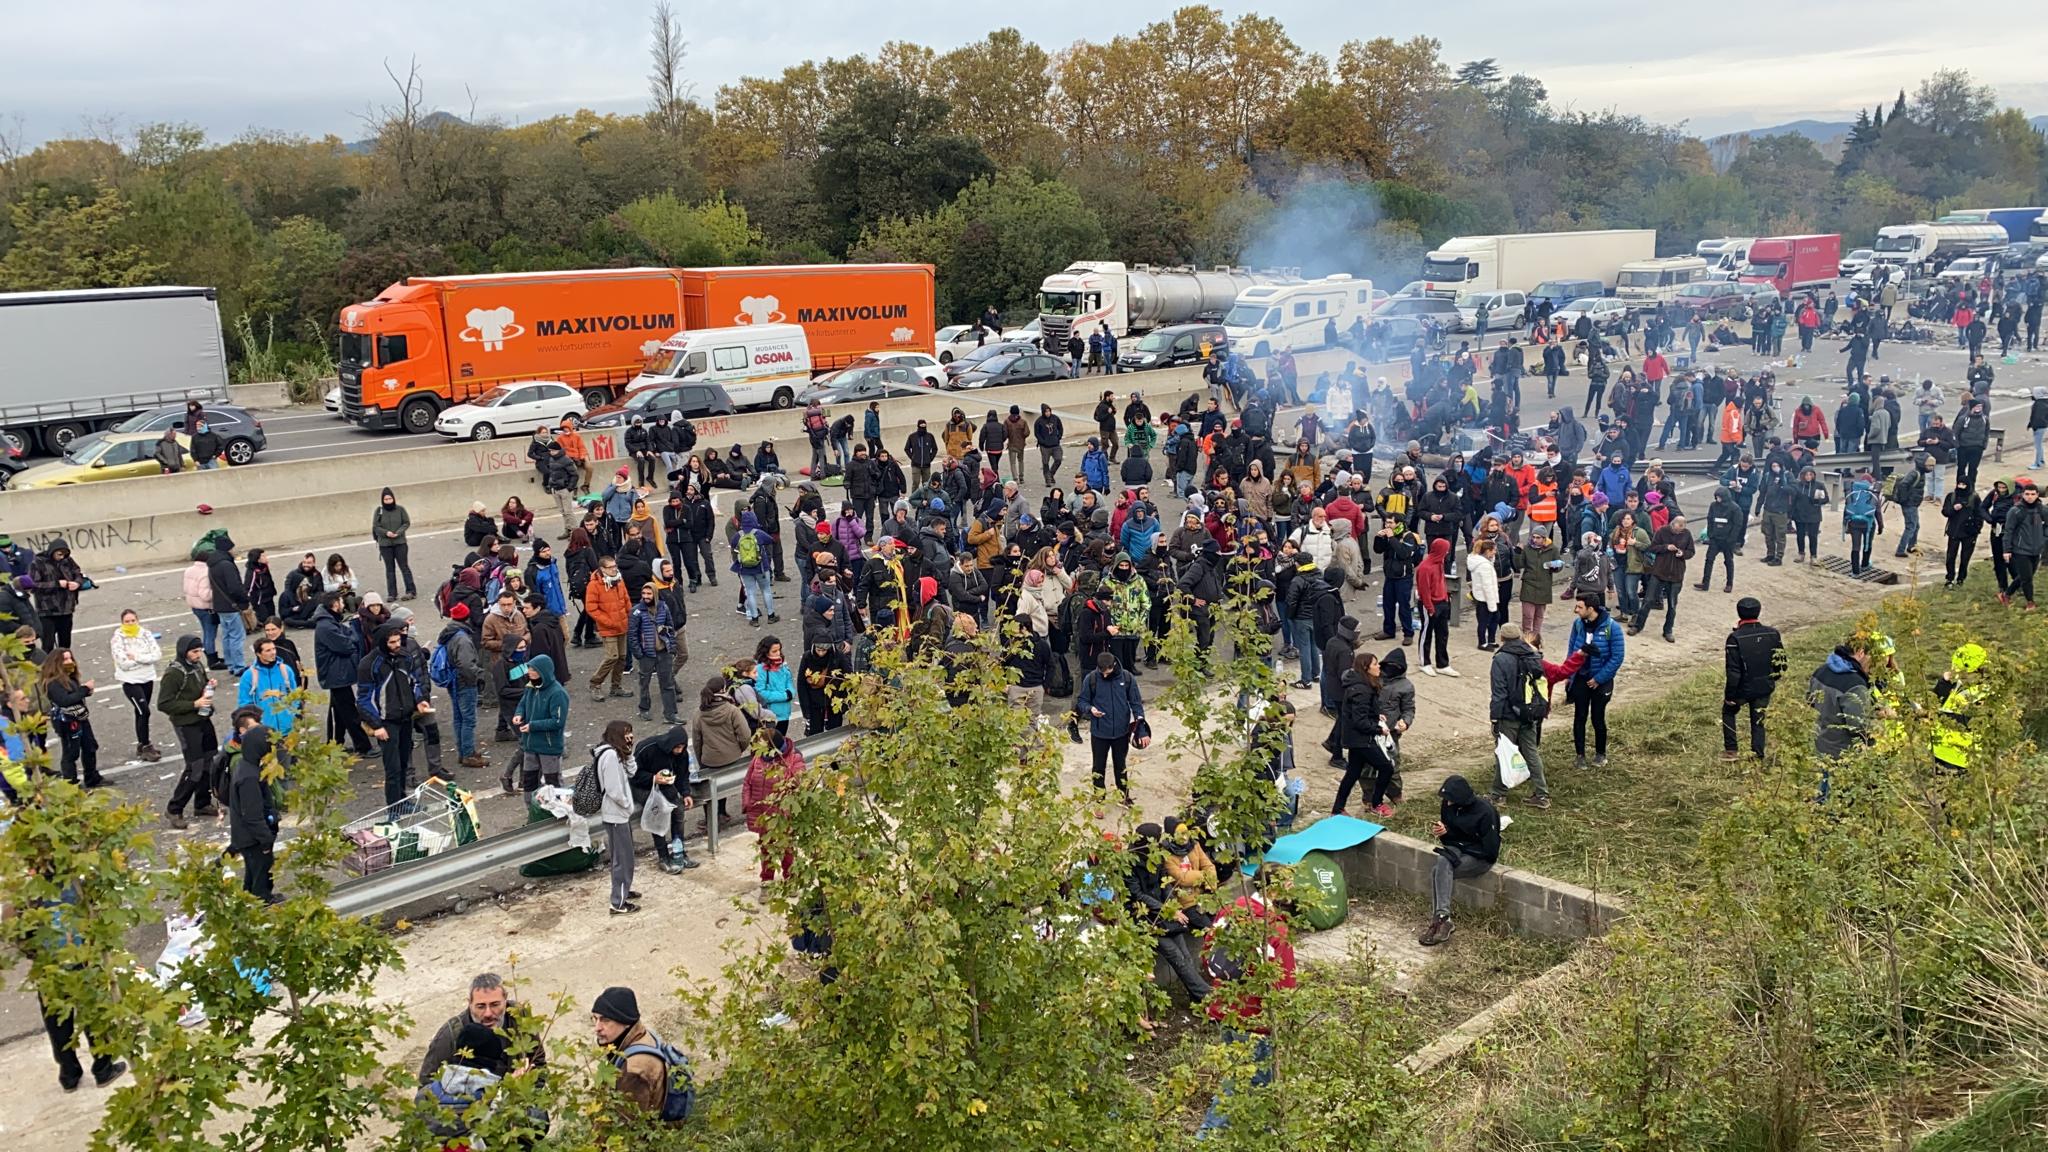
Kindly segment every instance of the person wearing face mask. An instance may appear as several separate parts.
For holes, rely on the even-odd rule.
[[[610,680],[610,696],[621,699],[627,696],[622,681],[626,665],[626,641],[631,603],[630,594],[614,557],[605,557],[585,588],[585,609],[593,618],[605,657],[591,677],[590,686],[596,699],[606,698],[605,681]]]
[[[387,600],[413,600],[417,595],[414,577],[409,565],[409,546],[406,538],[410,527],[409,514],[397,501],[391,488],[381,490],[379,507],[373,515],[372,534],[384,566],[387,585]],[[403,574],[405,590],[402,598],[398,591],[398,575]]]
[[[80,783],[79,766],[83,760],[83,784],[89,790],[104,785],[98,767],[98,743],[91,722],[88,702],[96,687],[91,679],[82,679],[74,654],[67,648],[51,652],[42,663],[39,677],[41,693],[46,701],[50,724],[59,735],[62,748],[62,775],[70,783]]]
[[[634,745],[632,724],[622,720],[613,720],[607,725],[602,740],[593,750],[593,763],[584,770],[597,772],[603,798],[600,818],[605,828],[611,880],[609,912],[614,915],[638,912],[639,893],[631,888],[634,875],[634,850],[632,827],[635,808],[628,768]]]
[[[2022,477],[2016,483],[2018,499],[2005,517],[2002,549],[2010,575],[2010,592],[2000,592],[2000,604],[2009,604],[2013,598],[2023,598],[2025,610],[2035,609],[2035,576],[2048,534],[2048,512],[2043,509],[2039,490],[2031,478]]]
[[[161,759],[161,753],[151,742],[150,713],[156,680],[163,653],[156,636],[140,625],[135,609],[124,609],[112,634],[110,646],[117,679],[134,714],[137,758],[153,764]]]
[[[193,423],[189,443],[189,450],[196,468],[202,470],[219,469],[223,464],[221,439],[208,422],[202,417]]]
[[[570,703],[568,690],[557,681],[552,659],[545,655],[536,655],[512,670],[512,677],[525,685],[511,721],[519,736],[520,755],[518,761],[520,790],[530,796],[543,784],[558,786],[561,782],[561,759],[564,751]]]
[[[416,722],[432,713],[429,686],[419,661],[408,657],[404,624],[391,620],[375,632],[373,645],[358,667],[355,690],[362,723],[380,743],[384,772],[384,797],[387,807],[405,803],[411,791],[412,758]]]

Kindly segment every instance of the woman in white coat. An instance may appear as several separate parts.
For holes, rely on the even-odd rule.
[[[117,679],[134,716],[137,758],[150,762],[161,760],[161,754],[151,741],[150,729],[153,693],[162,659],[162,649],[156,636],[140,624],[138,614],[132,609],[124,609],[112,633],[110,646]]]
[[[1490,652],[1496,648],[1495,637],[1501,620],[1498,579],[1495,565],[1496,545],[1493,539],[1481,538],[1475,542],[1467,558],[1467,591],[1476,606],[1478,649]]]

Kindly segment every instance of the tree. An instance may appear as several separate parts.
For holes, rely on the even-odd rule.
[[[1151,940],[1123,911],[1124,853],[1098,829],[1096,803],[1062,789],[1056,732],[1006,702],[999,639],[991,630],[947,656],[949,671],[888,644],[877,650],[874,672],[847,686],[848,721],[862,732],[784,789],[768,835],[793,851],[794,867],[767,888],[767,913],[818,939],[825,954],[796,964],[781,940],[727,968],[728,993],[696,995],[713,1061],[724,1069],[704,1116],[712,1137],[751,1147],[865,1148],[883,1152],[954,1152],[1005,1145],[1084,1150],[1136,1148],[1148,1130],[1146,1108],[1126,1070],[1153,960]],[[788,1026],[762,1027],[775,1012]]]
[[[943,80],[943,95],[952,109],[954,124],[978,139],[992,162],[1002,168],[1031,159],[1051,160],[1055,141],[1047,139],[1047,106],[1052,85],[1051,59],[1044,49],[1026,40],[1014,27],[993,31],[982,40],[940,56],[935,67]]]
[[[719,197],[699,205],[685,205],[670,193],[637,200],[620,208],[617,215],[625,229],[643,242],[658,261],[670,265],[715,265],[733,263],[742,251],[759,241],[759,234],[749,226],[746,210]]]
[[[1469,61],[1459,66],[1455,73],[1455,82],[1468,87],[1484,89],[1491,87],[1500,81],[1500,71],[1495,58],[1486,58],[1478,60]]]
[[[659,131],[672,136],[680,134],[685,124],[685,108],[689,101],[689,84],[681,75],[687,48],[678,19],[669,0],[657,0],[650,17],[649,122]]]
[[[1858,116],[1845,140],[1842,156],[1835,167],[1837,177],[1844,177],[1858,170],[1879,140],[1881,129],[1882,105],[1877,110],[1878,118],[1874,120],[1870,113],[1859,110]]]
[[[161,280],[166,267],[150,259],[148,251],[129,236],[133,208],[116,188],[102,184],[90,200],[73,195],[60,199],[47,189],[38,189],[9,207],[9,221],[15,240],[0,259],[0,289],[15,291],[137,286]]]
[[[1912,117],[1915,122],[1944,137],[1974,140],[1982,132],[1984,120],[1995,110],[1995,99],[1989,87],[1974,83],[1967,71],[1959,69],[1942,69],[1923,81],[1916,90],[1912,104]]]
[[[930,261],[937,269],[940,317],[970,316],[991,302],[1004,312],[1030,304],[1045,276],[1077,259],[1101,258],[1109,250],[1101,221],[1073,188],[1057,181],[1039,181],[1012,169],[969,186],[953,203],[922,217],[887,219],[865,234],[850,255],[860,259]]]
[[[888,216],[929,211],[945,203],[973,181],[991,173],[992,167],[976,142],[952,130],[947,103],[935,97],[921,96],[896,81],[870,78],[859,82],[846,109],[828,120],[818,134],[820,152],[813,166],[813,180],[836,250],[843,250],[857,239],[861,230]]]

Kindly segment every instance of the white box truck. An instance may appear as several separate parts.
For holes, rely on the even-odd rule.
[[[1631,229],[1456,237],[1426,254],[1421,274],[1427,294],[1454,298],[1468,293],[1507,290],[1529,293],[1545,280],[1598,280],[1611,288],[1623,264],[1654,257],[1657,236],[1654,229]]]
[[[74,438],[107,427],[141,411],[196,399],[221,403],[227,401],[226,351],[214,288],[160,287],[0,293],[0,431],[13,451],[61,453]]]

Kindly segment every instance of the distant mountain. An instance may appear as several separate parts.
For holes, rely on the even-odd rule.
[[[459,117],[446,111],[436,110],[421,117],[419,123],[422,128],[433,128],[445,123],[461,124],[465,122]],[[345,152],[358,155],[369,153],[375,141],[367,139],[344,144]]]
[[[2036,130],[2048,132],[2048,115],[2033,116],[2029,122]]]
[[[1742,140],[1784,135],[1800,135],[1812,140],[1824,156],[1831,160],[1839,158],[1845,138],[1853,127],[1853,122],[1845,121],[1838,122],[1803,119],[1774,126],[1729,133],[1709,138],[1705,143],[1717,171],[1726,169],[1740,153]]]

